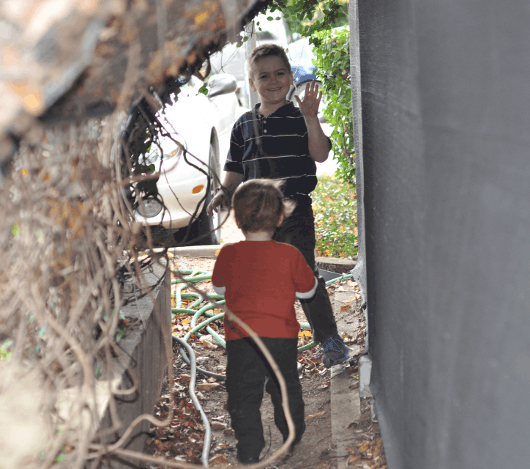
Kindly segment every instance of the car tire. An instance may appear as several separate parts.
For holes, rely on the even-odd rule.
[[[220,245],[220,227],[221,215],[220,210],[211,217],[207,216],[207,208],[211,201],[219,185],[219,163],[217,145],[214,136],[210,143],[208,170],[210,185],[202,210],[197,220],[192,223],[191,227],[184,227],[177,231],[174,236],[177,245]],[[189,229],[189,236],[186,235]],[[214,172],[218,176],[214,177]],[[187,240],[193,240],[191,243]]]

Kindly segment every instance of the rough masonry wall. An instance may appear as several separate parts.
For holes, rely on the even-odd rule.
[[[530,406],[528,396],[530,385],[530,126],[530,8],[525,0],[502,1],[379,0],[351,2],[352,46],[359,61],[352,60],[352,84],[356,119],[356,143],[365,215],[360,251],[364,256],[370,337],[369,350],[373,362],[371,387],[391,469],[527,467],[530,456]]]

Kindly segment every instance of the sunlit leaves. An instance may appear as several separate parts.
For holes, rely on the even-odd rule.
[[[357,243],[357,204],[355,186],[341,179],[327,176],[321,176],[316,189],[312,194],[315,223],[316,243],[317,255],[331,257],[348,257],[356,255],[358,250]]]

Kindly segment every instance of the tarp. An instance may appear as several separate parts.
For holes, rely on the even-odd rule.
[[[504,2],[463,0],[376,0],[350,3],[351,19],[352,80],[359,201],[365,212],[359,218],[360,257],[365,269],[357,273],[363,283],[368,307],[369,353],[373,361],[371,387],[390,469],[426,469],[530,467],[530,273],[530,27],[530,10],[526,0]]]

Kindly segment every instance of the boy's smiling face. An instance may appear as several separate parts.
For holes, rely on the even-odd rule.
[[[251,66],[249,82],[253,90],[257,92],[261,99],[260,112],[270,113],[287,103],[286,96],[293,81],[293,75],[289,68],[281,58],[277,56],[269,56],[256,60]]]

